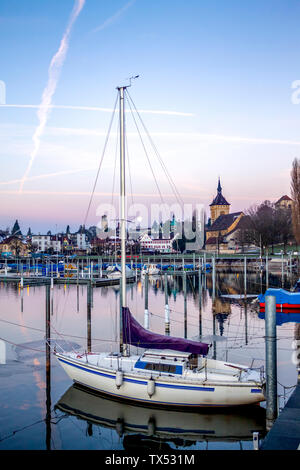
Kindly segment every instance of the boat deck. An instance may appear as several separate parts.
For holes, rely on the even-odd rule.
[[[89,365],[102,368],[108,371],[114,372],[119,367],[126,374],[133,374],[139,377],[150,378],[160,378],[166,380],[171,377],[172,381],[181,382],[192,382],[196,384],[211,383],[233,384],[237,383],[241,384],[246,383],[260,386],[259,373],[255,370],[251,370],[247,369],[242,371],[238,369],[234,370],[230,368],[227,369],[218,367],[219,361],[208,360],[208,367],[203,366],[194,371],[186,368],[183,369],[183,374],[174,374],[166,372],[152,370],[138,369],[134,367],[135,363],[140,359],[140,356],[123,357],[111,356],[107,356],[106,353],[89,353],[80,355],[70,354],[68,357]],[[216,368],[212,367],[211,362],[216,362]],[[183,364],[185,361],[178,361],[177,364]]]

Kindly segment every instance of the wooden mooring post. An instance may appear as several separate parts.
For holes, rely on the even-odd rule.
[[[187,275],[185,270],[183,273],[183,284],[184,302],[184,338],[187,338]]]
[[[200,265],[199,266],[198,283],[198,287],[199,305],[199,335],[201,338],[202,334],[202,277]]]
[[[145,301],[144,314],[144,328],[149,329],[149,319],[148,300],[148,286],[149,284],[148,273],[145,274],[144,283],[144,288],[145,296],[144,303]]]
[[[92,299],[92,288],[90,280],[88,283],[87,281],[87,351],[90,352],[91,352],[91,319]]]
[[[46,417],[45,421],[46,425],[46,449],[51,451],[51,361],[50,340],[51,342],[50,334],[51,330],[50,325],[50,290],[51,288],[49,284],[46,284],[46,297],[45,320],[45,330],[46,342],[45,346],[46,352]]]
[[[165,334],[168,335],[170,334],[170,317],[168,301],[168,276],[165,272],[164,277],[164,283],[165,301]]]

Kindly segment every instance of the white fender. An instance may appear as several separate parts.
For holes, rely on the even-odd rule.
[[[116,377],[115,382],[118,389],[120,388],[123,382],[123,372],[119,370],[116,373]]]
[[[147,392],[150,398],[152,397],[152,396],[155,392],[155,383],[154,378],[153,380],[152,378],[148,380],[147,387]]]

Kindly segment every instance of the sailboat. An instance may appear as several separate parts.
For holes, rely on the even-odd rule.
[[[112,265],[107,267],[105,274],[105,276],[109,279],[121,279],[122,275],[122,270],[120,266],[121,265],[115,264],[117,265]],[[127,266],[125,267],[126,271],[126,277],[129,278],[135,277],[134,276],[134,274],[132,270]]]
[[[126,229],[125,206],[125,107],[124,96],[127,86],[122,86],[118,88],[120,119],[120,156],[121,240],[121,287],[120,348],[119,352],[96,352],[82,353],[53,351],[57,359],[73,382],[101,394],[136,404],[173,408],[223,407],[254,404],[265,400],[264,390],[265,381],[261,370],[255,370],[242,365],[207,358],[209,348],[208,344],[181,338],[156,334],[142,327],[131,314],[126,301]],[[129,345],[145,349],[142,353],[130,354]]]
[[[147,274],[151,276],[159,275],[160,273],[160,271],[156,264],[150,264],[149,265],[145,265],[143,266],[141,274],[143,275]]]

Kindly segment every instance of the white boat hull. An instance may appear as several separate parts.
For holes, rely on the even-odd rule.
[[[188,382],[181,380],[172,381],[172,378],[160,377],[155,378],[155,393],[150,397],[147,389],[149,377],[138,374],[124,373],[122,385],[118,388],[116,384],[116,372],[88,364],[61,354],[56,353],[56,357],[70,378],[76,383],[83,385],[96,391],[122,400],[138,402],[145,404],[161,406],[184,407],[225,407],[254,404],[265,400],[261,385],[254,382],[205,382],[194,381]]]

